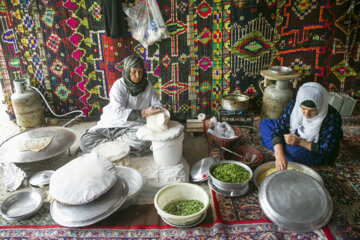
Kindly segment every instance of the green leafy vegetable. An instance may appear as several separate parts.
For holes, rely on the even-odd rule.
[[[203,207],[204,209],[204,205],[201,201],[197,200],[177,200],[179,201],[174,201],[169,203],[165,206],[163,210],[168,213],[171,214],[179,216],[184,216],[193,214],[200,211]]]
[[[250,179],[250,173],[244,168],[236,164],[230,163],[226,163],[222,164],[219,164],[213,168],[211,174],[217,179],[223,182],[230,183],[239,183],[244,182]]]

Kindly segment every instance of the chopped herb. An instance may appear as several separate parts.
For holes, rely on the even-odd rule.
[[[244,168],[236,164],[230,163],[225,163],[223,164],[219,164],[212,169],[212,175],[218,180],[228,183],[239,183],[244,182],[250,179],[250,173]]]
[[[177,200],[179,201],[174,201],[169,203],[165,206],[163,210],[168,213],[171,214],[179,216],[184,216],[193,214],[200,211],[200,210],[204,208],[204,204],[201,201],[197,200]]]

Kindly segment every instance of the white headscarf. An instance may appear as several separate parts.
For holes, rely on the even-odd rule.
[[[323,121],[327,114],[328,110],[328,92],[321,84],[314,82],[310,82],[304,84],[299,88],[296,99],[295,105],[292,111],[290,118],[290,130],[293,134],[297,129],[301,138],[302,138],[309,142],[313,142],[317,143],[319,139],[319,132]],[[308,119],[304,117],[301,111],[301,103],[307,100],[310,100],[314,102],[316,106],[318,114],[312,118]]]

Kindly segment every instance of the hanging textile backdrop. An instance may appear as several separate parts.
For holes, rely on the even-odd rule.
[[[100,116],[101,110],[108,102],[109,90],[116,79],[121,77],[124,58],[131,54],[138,54],[143,58],[149,81],[153,84],[165,106],[180,117],[195,116],[200,112],[214,113],[222,94],[237,92],[247,94],[253,100],[261,96],[259,71],[273,65],[282,65],[289,66],[302,75],[301,83],[309,81],[317,81],[337,92],[344,92],[356,97],[360,96],[359,68],[360,52],[359,16],[360,2],[353,0],[336,1],[332,0],[319,1],[313,0],[302,1],[294,0],[279,1],[261,0],[246,1],[206,0],[158,0],[160,10],[167,25],[171,37],[155,44],[146,49],[129,35],[115,39],[106,36],[100,0],[90,1],[74,1],[68,0],[50,1],[46,0],[22,1],[0,0],[0,61],[1,83],[10,116],[14,117],[9,98],[14,91],[12,83],[14,79],[27,78],[43,93],[56,113],[63,114],[79,108],[88,116],[96,118]],[[130,5],[135,1],[124,1]]]

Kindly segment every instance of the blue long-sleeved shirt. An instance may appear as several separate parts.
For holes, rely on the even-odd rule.
[[[340,115],[335,108],[329,105],[328,112],[321,125],[318,143],[312,143],[310,151],[322,158],[325,159],[330,156],[332,150],[336,148],[343,136],[343,133],[341,128],[342,124],[342,120]],[[283,112],[276,123],[274,130],[271,136],[273,146],[279,143],[285,144],[284,136],[282,135],[290,133],[290,116],[295,104],[295,98],[286,106]]]

